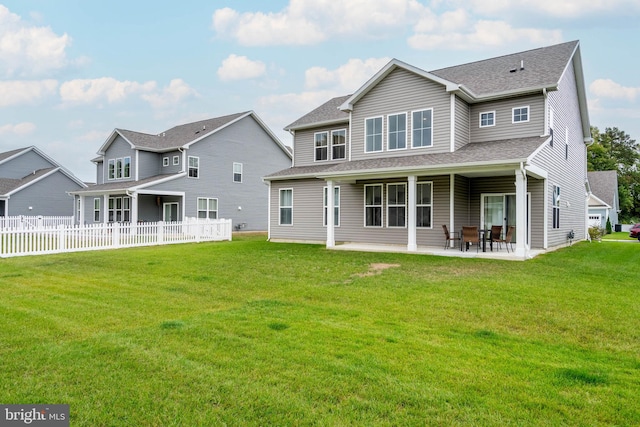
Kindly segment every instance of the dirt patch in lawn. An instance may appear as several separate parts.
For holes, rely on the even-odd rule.
[[[369,269],[367,272],[363,273],[356,274],[356,276],[361,277],[368,277],[376,275],[381,274],[381,272],[387,269],[392,268],[400,267],[400,264],[377,263],[373,263],[369,265]]]

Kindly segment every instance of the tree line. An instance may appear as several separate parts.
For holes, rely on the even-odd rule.
[[[626,133],[616,127],[606,128],[602,133],[597,127],[591,126],[591,135],[594,141],[587,149],[587,163],[588,171],[600,171],[617,170],[619,205],[621,211],[618,218],[621,223],[631,223],[640,222],[640,145]]]

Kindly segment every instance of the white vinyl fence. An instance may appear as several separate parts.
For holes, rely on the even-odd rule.
[[[232,221],[228,219],[211,220],[195,219],[188,219],[182,222],[150,222],[135,224],[123,223],[94,224],[75,226],[60,225],[56,227],[45,227],[37,229],[0,229],[0,257],[7,257],[83,251],[194,242],[231,240],[232,232]]]
[[[19,216],[7,216],[9,217],[0,216],[0,230],[11,229],[38,229],[46,227],[56,227],[63,225],[70,227],[74,225],[74,220],[73,216],[27,216],[21,215]]]

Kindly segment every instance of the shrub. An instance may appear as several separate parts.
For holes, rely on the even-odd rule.
[[[606,234],[611,234],[612,232],[612,227],[611,223],[610,218],[607,218],[606,227]]]
[[[590,238],[593,241],[600,241],[602,237],[605,233],[604,229],[600,227],[590,227],[588,230]]]

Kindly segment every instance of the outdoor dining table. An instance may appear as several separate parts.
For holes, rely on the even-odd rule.
[[[491,229],[480,229],[479,227],[478,232],[480,241],[481,239],[482,245],[482,252],[486,252],[487,240],[488,238],[489,242],[490,250],[493,251],[493,242],[491,238]],[[463,239],[461,239],[460,242],[460,250],[463,251]],[[461,228],[460,235],[461,237],[463,234]]]

